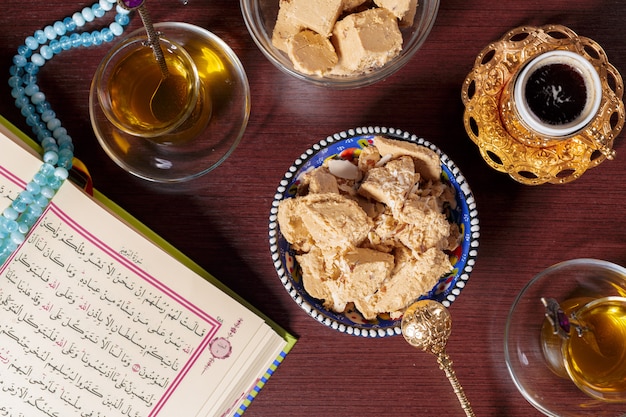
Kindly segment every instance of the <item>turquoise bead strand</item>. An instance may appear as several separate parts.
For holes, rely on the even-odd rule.
[[[123,33],[130,20],[129,11],[116,4],[118,0],[99,0],[90,7],[86,7],[74,14],[36,31],[25,39],[24,44],[19,46],[10,69],[9,85],[16,105],[26,120],[26,124],[30,127],[42,149],[43,164],[27,185],[4,211],[0,217],[0,264],[1,266],[24,241],[27,234],[43,213],[51,200],[68,176],[72,165],[74,150],[72,139],[57,117],[45,95],[37,84],[37,75],[45,63],[60,53],[74,48],[96,46],[110,42]],[[77,32],[87,24],[103,16],[115,7],[116,15],[113,22],[100,30]]]

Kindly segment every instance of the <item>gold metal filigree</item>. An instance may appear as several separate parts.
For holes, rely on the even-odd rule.
[[[440,368],[445,374],[454,390],[459,402],[467,417],[476,417],[452,366],[453,363],[446,351],[446,347],[451,331],[452,321],[450,313],[444,305],[436,301],[425,299],[414,303],[405,310],[401,325],[402,333],[406,341],[412,346],[435,355]]]
[[[464,123],[468,135],[479,148],[482,157],[494,169],[507,173],[518,182],[530,185],[547,183],[562,184],[578,179],[586,170],[614,157],[613,142],[624,126],[625,114],[623,98],[624,87],[621,75],[609,62],[604,50],[593,40],[579,36],[569,28],[559,25],[550,25],[539,27],[519,27],[508,32],[502,39],[487,46],[476,58],[474,67],[465,80],[462,89],[462,100],[465,106]],[[572,51],[586,58],[598,72],[602,85],[602,97],[600,108],[592,121],[580,131],[565,137],[545,137],[528,130],[511,107],[508,86],[525,64],[538,55],[553,50]]]

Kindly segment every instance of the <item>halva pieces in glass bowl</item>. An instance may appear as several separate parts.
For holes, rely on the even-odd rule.
[[[278,275],[291,296],[308,314],[325,325],[341,332],[366,337],[381,337],[401,334],[400,324],[403,310],[416,299],[433,299],[449,306],[464,287],[473,268],[478,247],[479,227],[474,199],[464,178],[452,161],[436,147],[423,139],[395,129],[369,127],[355,129],[333,135],[318,143],[304,153],[286,173],[278,188],[270,215],[270,247]]]
[[[254,41],[267,58],[279,69],[299,79],[321,86],[333,88],[355,88],[370,85],[389,76],[406,64],[425,41],[433,26],[439,6],[438,0],[240,0],[244,20]]]

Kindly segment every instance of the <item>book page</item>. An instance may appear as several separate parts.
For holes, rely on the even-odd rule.
[[[0,416],[79,416],[83,417],[148,416],[207,416],[232,414],[236,406],[287,344],[258,316],[190,270],[122,222],[72,184],[66,181],[42,217],[27,236],[27,240],[0,269]],[[16,167],[25,156],[11,160],[4,143],[0,160],[0,206],[5,207],[39,166],[29,173]]]

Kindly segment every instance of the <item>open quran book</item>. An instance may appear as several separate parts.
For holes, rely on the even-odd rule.
[[[214,278],[95,190],[92,196],[72,182],[66,181],[20,247],[0,268],[0,416],[41,417],[237,416],[243,412],[294,344],[295,339],[222,285]],[[41,159],[27,143],[29,139],[0,117],[0,211],[7,207],[40,167]]]

